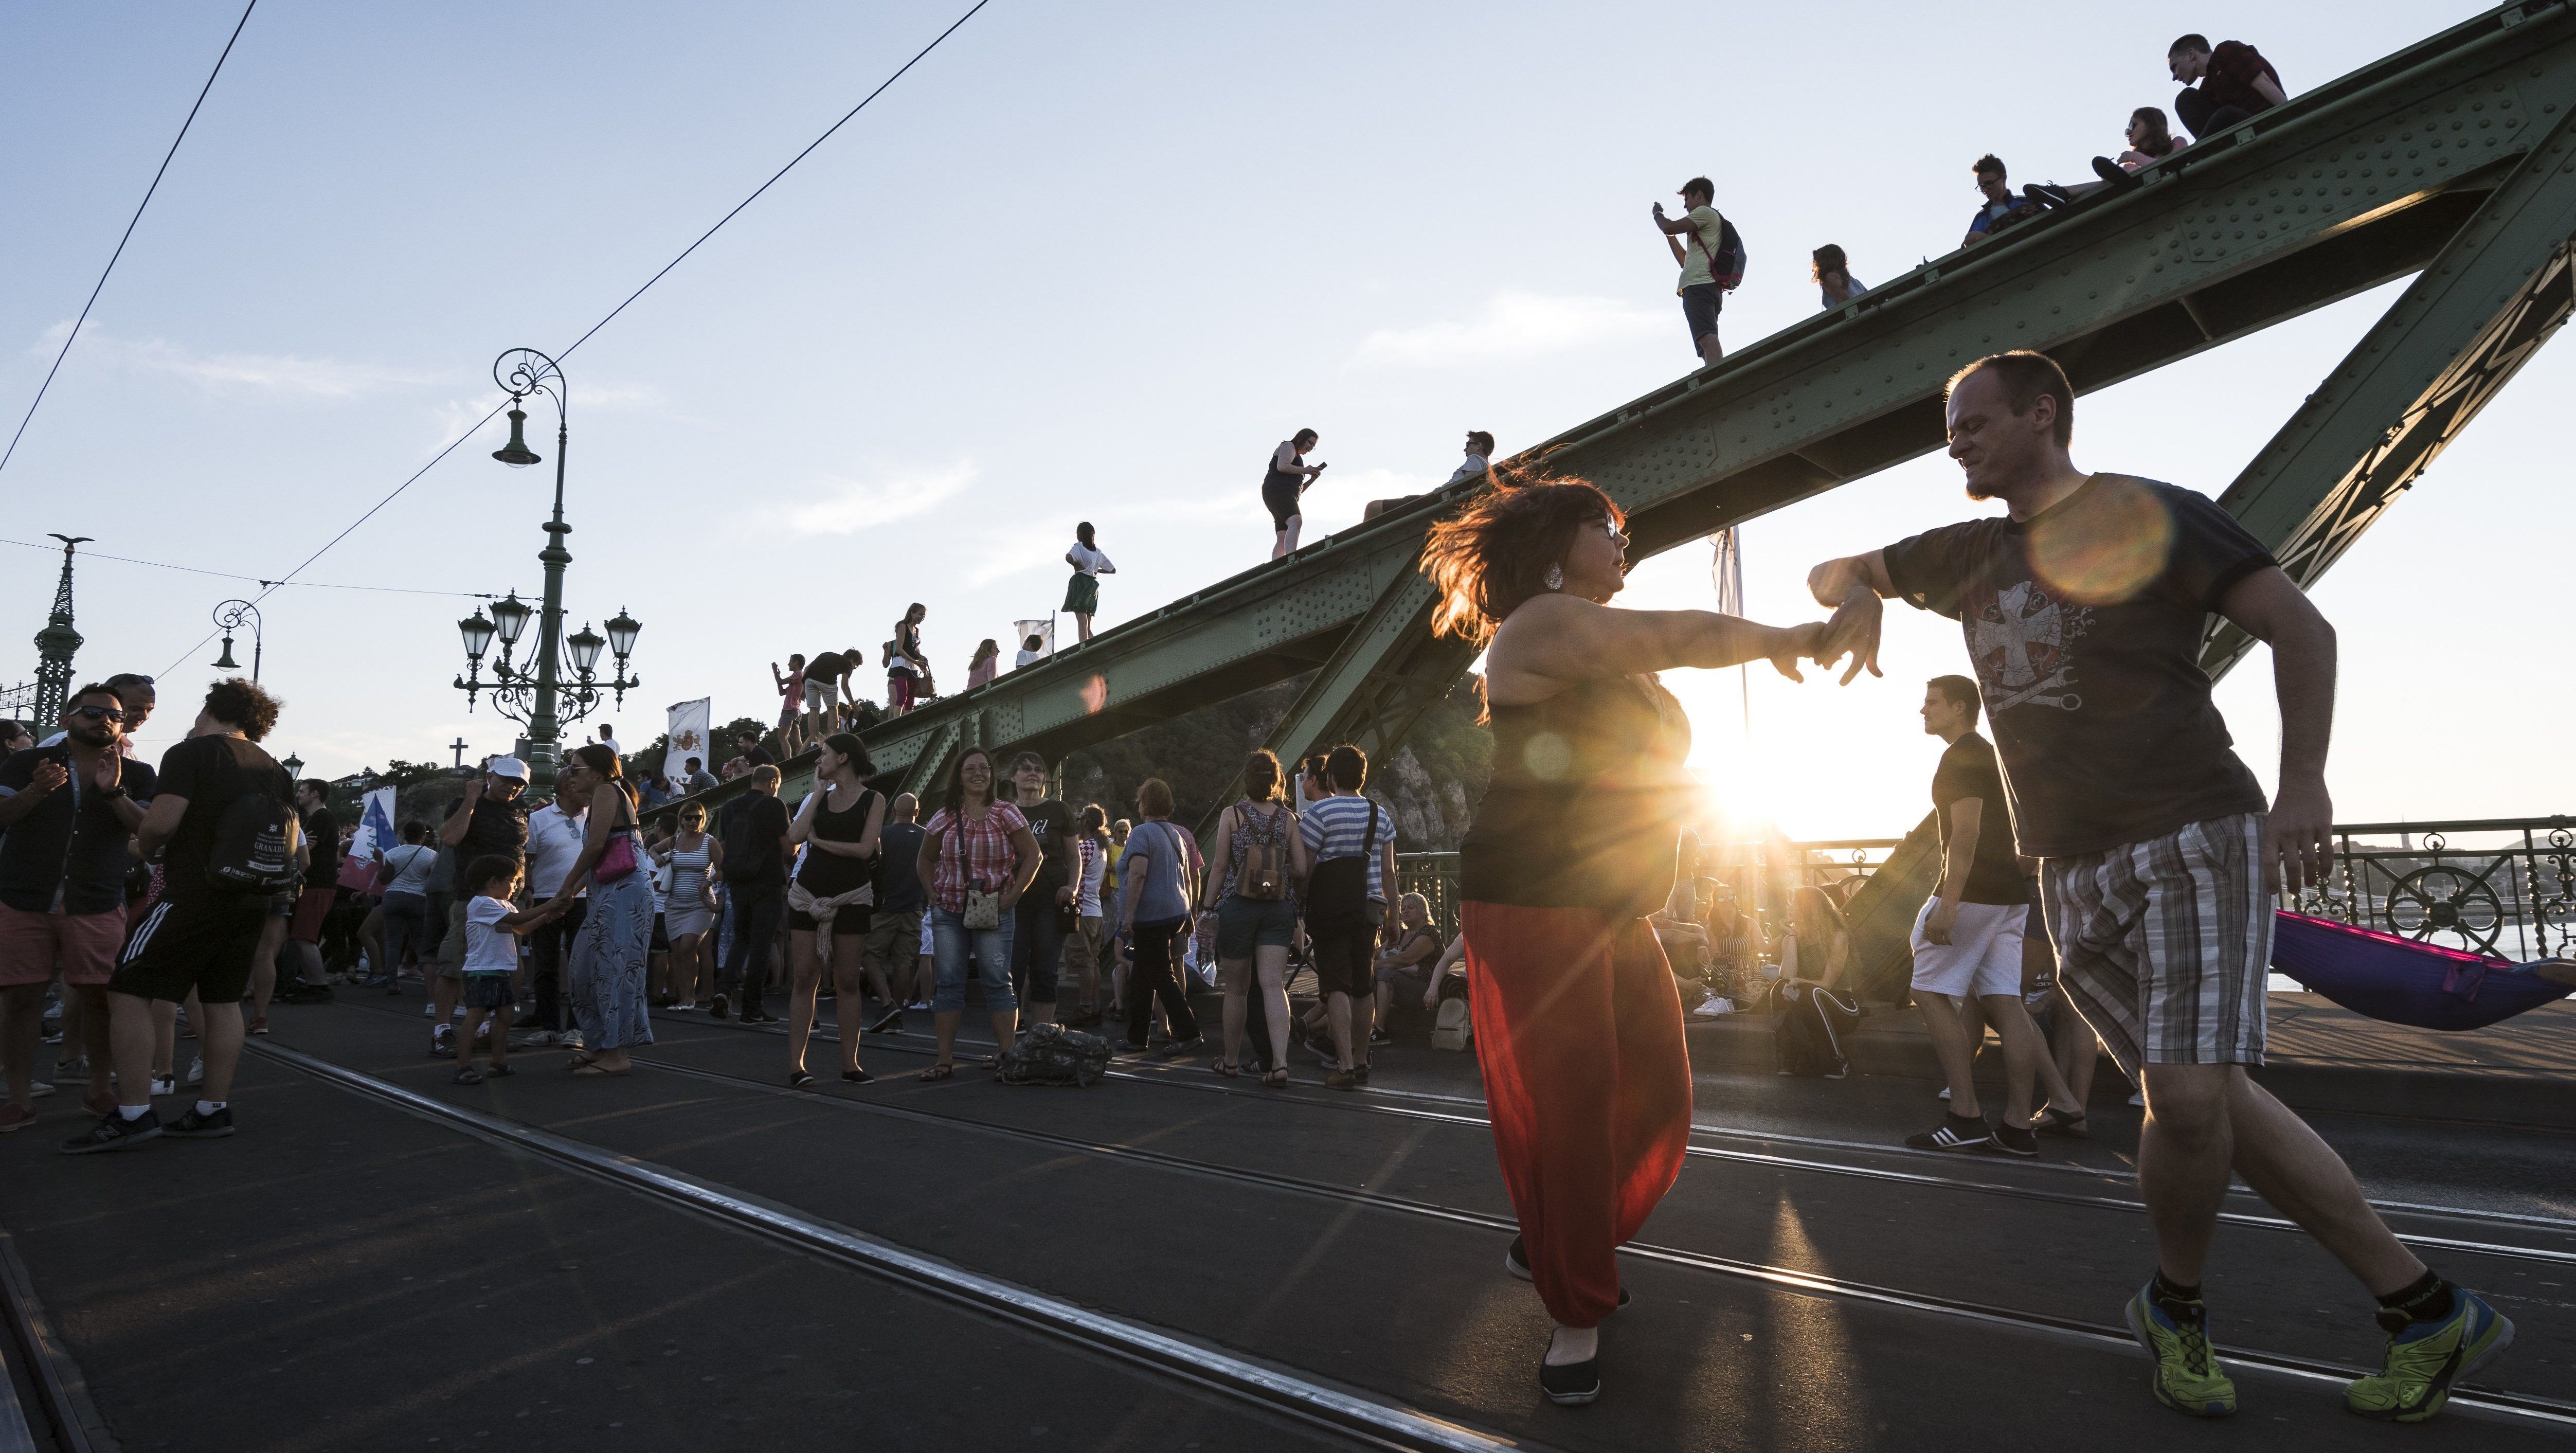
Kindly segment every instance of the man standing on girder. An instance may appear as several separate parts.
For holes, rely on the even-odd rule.
[[[2334,631],[2260,543],[2206,495],[2134,477],[2079,472],[2070,459],[2072,388],[2056,362],[2034,351],[1980,358],[1950,380],[1946,430],[1972,500],[2002,499],[2008,515],[1938,528],[1863,555],[1827,561],[1809,575],[1816,599],[1865,619],[1849,679],[1875,663],[1879,598],[1896,596],[1961,620],[1998,750],[2018,852],[2041,860],[2041,895],[2066,995],[2147,1097],[2138,1175],[2157,1238],[2159,1267],[2126,1308],[2132,1331],[2154,1360],[2153,1391],[2167,1406],[2203,1418],[2233,1413],[2236,1391],[2212,1352],[2199,1281],[2233,1171],[2331,1251],[2373,1293],[2388,1341],[2383,1371],[2348,1384],[2347,1406],[2366,1416],[2413,1423],[2439,1411],[2451,1386],[2508,1347],[2513,1326],[2481,1298],[2438,1277],[2390,1232],[2333,1149],[2246,1073],[2263,1060],[2273,893],[2321,882],[2330,855],[2331,805],[2324,778],[2337,656]],[[2268,810],[2259,784],[2235,754],[2198,655],[2211,612],[2272,646],[2282,722],[2279,790]]]
[[[1694,177],[1685,183],[1679,193],[1686,212],[1681,218],[1667,217],[1660,202],[1653,204],[1652,217],[1682,269],[1676,291],[1683,304],[1688,329],[1703,366],[1712,365],[1722,356],[1718,336],[1718,319],[1725,289],[1716,261],[1722,254],[1734,257],[1736,250],[1726,246],[1727,222],[1713,206],[1714,185],[1707,177]],[[1731,273],[1740,281],[1740,257],[1731,262]]]

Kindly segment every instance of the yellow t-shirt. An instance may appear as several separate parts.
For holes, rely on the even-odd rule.
[[[1685,243],[1685,263],[1677,285],[1677,292],[1696,284],[1708,284],[1714,281],[1711,260],[1721,237],[1722,217],[1712,206],[1702,205],[1691,209],[1684,216],[1693,228]]]

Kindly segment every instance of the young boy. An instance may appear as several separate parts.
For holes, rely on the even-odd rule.
[[[462,1010],[466,1018],[457,1037],[458,1067],[452,1083],[470,1085],[512,1073],[507,1064],[507,1031],[515,1004],[514,977],[519,966],[518,948],[509,935],[524,933],[536,916],[536,910],[516,911],[511,904],[523,873],[518,859],[492,854],[473,861],[464,879],[473,896],[465,914],[466,953],[463,968]],[[472,1066],[474,1045],[488,1031],[488,1071],[480,1074]]]

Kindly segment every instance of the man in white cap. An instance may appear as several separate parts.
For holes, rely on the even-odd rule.
[[[442,848],[451,855],[452,875],[462,887],[463,868],[482,855],[503,855],[523,862],[527,852],[529,807],[522,799],[528,780],[528,766],[513,755],[488,758],[483,775],[470,784],[439,830]],[[431,976],[433,1019],[430,1053],[434,1056],[454,1055],[452,1020],[460,994],[465,950],[465,914],[470,891],[458,891],[450,905],[445,936],[441,939]]]

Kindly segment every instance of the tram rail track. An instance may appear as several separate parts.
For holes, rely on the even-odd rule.
[[[2144,1215],[2146,1204],[2130,1197],[2082,1194],[1994,1181],[1694,1144],[1685,1153],[1694,1158]],[[1367,1095],[1323,1099],[1193,1081],[1187,1071],[1128,1067],[1109,1070],[1110,1079],[1324,1110],[1364,1113],[1490,1129],[1489,1119],[1463,1109],[1480,1101],[1373,1087]],[[2546,1248],[2398,1230],[2400,1241],[2420,1248],[2576,1267],[2576,1249]],[[2576,1221],[2374,1199],[2370,1204],[2385,1215],[2484,1221],[2576,1235]],[[2278,1232],[2301,1232],[2296,1223],[2282,1216],[2223,1210],[2221,1223]],[[1813,1144],[1804,1138],[1706,1127],[1694,1123],[1693,1132]],[[1933,1153],[1844,1142],[1821,1143],[1871,1154],[1931,1157]],[[881,1036],[869,1047],[918,1056],[936,1052],[917,1045],[889,1043]],[[1462,1106],[1457,1110],[1433,1110],[1381,1103],[1390,1097]],[[1980,1162],[2019,1171],[2069,1168],[1999,1160]],[[2126,1183],[2129,1177],[2081,1167],[2104,1184]],[[785,1031],[727,1024],[740,1032],[783,1037]],[[815,1040],[838,1044],[838,1036],[817,1031]],[[1964,1158],[1950,1154],[1937,1159],[1954,1165]]]
[[[993,1312],[1054,1337],[1102,1335],[1087,1325],[1079,1335],[1055,1313],[1141,1339],[1142,1347],[1120,1342],[1109,1350],[1121,1359],[1281,1411],[1280,1397],[1296,1398],[1299,1375],[1018,1288],[997,1301],[977,1286],[989,1280],[929,1257],[814,1221],[781,1207],[567,1136],[445,1103],[337,1063],[269,1042],[250,1046],[272,1059],[497,1144],[520,1148],[828,1260],[908,1282],[934,1272],[924,1291]],[[914,1106],[785,1085],[637,1054],[639,1068],[772,1097],[884,1118],[939,1125],[1073,1153],[1505,1235],[1518,1229],[1508,1216]],[[1621,1256],[1787,1291],[1923,1313],[1991,1327],[2048,1335],[2133,1355],[2135,1340],[2125,1327],[1826,1275],[1671,1246],[1631,1242]],[[1452,1436],[1483,1441],[1408,1443],[1337,1405],[1327,1417],[1291,1402],[1291,1416],[1395,1447],[1531,1448],[1346,1391],[1339,1397],[1426,1423]],[[2576,1402],[2463,1383],[2452,1394],[2453,1405],[2576,1432]],[[2341,1384],[2366,1370],[2315,1358],[2226,1344],[2216,1349],[2239,1366],[2304,1380]],[[1199,1377],[1188,1365],[1190,1356],[1215,1356],[1268,1374],[1247,1383],[1225,1376]]]
[[[446,1103],[327,1059],[268,1041],[251,1040],[246,1049],[339,1088],[503,1148],[516,1150],[811,1257],[880,1278],[1128,1366],[1370,1447],[1416,1453],[1549,1453],[1548,1444],[1497,1435],[1322,1380],[1314,1374],[1065,1301],[805,1214],[793,1208],[559,1133]]]
[[[0,1453],[116,1453],[119,1447],[92,1403],[83,1375],[34,1292],[34,1285],[9,1233],[0,1228],[0,1323],[0,1354],[13,1368],[0,1368]],[[23,1375],[27,1396],[20,1396],[20,1378],[9,1375],[12,1369]]]

